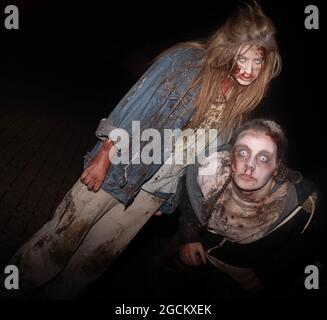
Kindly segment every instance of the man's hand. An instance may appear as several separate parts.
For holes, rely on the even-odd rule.
[[[206,256],[205,251],[202,244],[199,242],[191,242],[193,243],[188,243],[180,246],[180,250],[179,252],[180,258],[186,265],[191,266],[197,266],[201,264],[202,263],[206,264]]]
[[[89,191],[97,192],[100,188],[107,175],[108,170],[110,165],[109,152],[113,145],[110,140],[106,140],[103,144],[99,152],[94,158],[89,166],[85,169],[80,178],[81,182],[87,186]]]

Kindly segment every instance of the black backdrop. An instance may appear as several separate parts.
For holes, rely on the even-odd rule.
[[[234,10],[239,1],[202,1],[196,5],[172,1],[143,3],[114,1],[107,4],[102,1],[68,2],[60,1],[1,1],[1,12],[7,4],[17,4],[20,10],[20,29],[10,31],[0,26],[1,37],[0,64],[0,85],[3,95],[35,95],[35,99],[41,96],[53,97],[60,95],[72,101],[77,100],[89,101],[92,106],[96,104],[97,108],[81,110],[77,104],[71,103],[69,109],[77,108],[82,113],[99,112],[99,116],[105,116],[146,68],[148,62],[161,50],[178,41],[204,37],[216,28]],[[324,27],[324,9],[321,1],[298,1],[294,2],[278,1],[260,1],[266,13],[272,18],[278,30],[277,38],[283,59],[283,69],[279,78],[274,81],[268,94],[258,110],[258,114],[272,117],[284,125],[290,140],[290,164],[310,175],[326,168],[323,152],[323,110],[325,105],[323,92],[325,56],[322,46]],[[305,13],[304,9],[307,4],[316,4],[320,11],[320,30],[306,30],[304,26]]]

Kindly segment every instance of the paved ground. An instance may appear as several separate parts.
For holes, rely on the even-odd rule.
[[[7,101],[0,111],[0,174],[1,178],[0,191],[0,264],[4,263],[16,248],[21,244],[45,223],[51,216],[55,207],[78,177],[82,169],[83,155],[93,144],[95,140],[93,132],[98,120],[96,117],[85,117],[47,106],[41,107],[42,102],[24,101],[14,101]]]

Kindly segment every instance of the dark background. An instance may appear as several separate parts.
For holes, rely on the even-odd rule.
[[[56,206],[81,173],[84,153],[96,142],[94,132],[100,119],[107,116],[115,105],[144,71],[158,53],[176,42],[205,37],[223,22],[233,11],[240,1],[201,1],[196,3],[171,1],[143,3],[139,2],[69,1],[14,1],[0,1],[0,176],[2,180],[0,191],[0,261],[3,265],[15,249],[48,220]],[[282,74],[272,82],[269,92],[255,113],[277,120],[284,127],[289,138],[289,164],[317,183],[323,192],[327,169],[325,152],[324,113],[325,104],[324,83],[326,54],[322,47],[325,30],[325,11],[322,1],[260,1],[265,12],[274,22],[278,31],[277,38],[283,61]],[[125,261],[139,264],[141,251],[142,261],[146,260],[147,254],[158,249],[167,235],[167,228],[171,230],[177,226],[173,217],[153,218],[121,258],[116,270],[128,270]],[[304,7],[310,4],[316,4],[320,11],[320,30],[306,30],[304,26]],[[7,4],[16,4],[20,11],[20,30],[6,30],[3,24],[6,16],[3,12]],[[148,247],[143,244],[149,240],[158,246]]]
[[[1,32],[1,81],[2,97],[32,97],[39,101],[49,102],[58,99],[57,103],[53,103],[52,108],[73,112],[106,116],[127,90],[147,68],[147,64],[163,49],[177,42],[197,38],[205,37],[224,21],[234,10],[239,1],[204,1],[198,6],[168,0],[163,3],[150,2],[146,4],[141,2],[134,3],[116,2],[109,5],[101,1],[72,2],[54,1],[47,3],[40,1],[7,1],[12,4],[16,3],[20,10],[20,30],[7,31],[2,25]],[[317,155],[313,162],[311,149],[321,150],[322,135],[321,131],[323,102],[322,89],[324,70],[324,52],[322,45],[324,26],[324,9],[320,1],[298,1],[294,4],[284,1],[260,1],[266,13],[274,22],[278,30],[277,38],[283,60],[283,70],[278,80],[274,81],[268,96],[262,103],[259,109],[259,113],[275,118],[283,124],[290,139],[290,161],[293,166],[310,173],[324,167],[325,158]],[[320,10],[320,30],[306,30],[304,26],[304,7],[309,4],[317,4]],[[1,0],[1,9],[5,7],[6,2]],[[83,109],[78,103],[83,102]],[[25,108],[32,107],[26,103]],[[6,14],[2,14],[3,21]]]

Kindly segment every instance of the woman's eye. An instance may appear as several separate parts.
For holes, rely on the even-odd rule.
[[[268,157],[261,155],[263,156],[259,156],[259,160],[263,162],[268,162],[269,158],[268,160]]]
[[[238,60],[238,62],[243,63],[247,62],[246,61],[246,58],[242,57],[239,57]]]
[[[255,59],[255,63],[259,65],[263,64],[262,63],[262,59]]]

